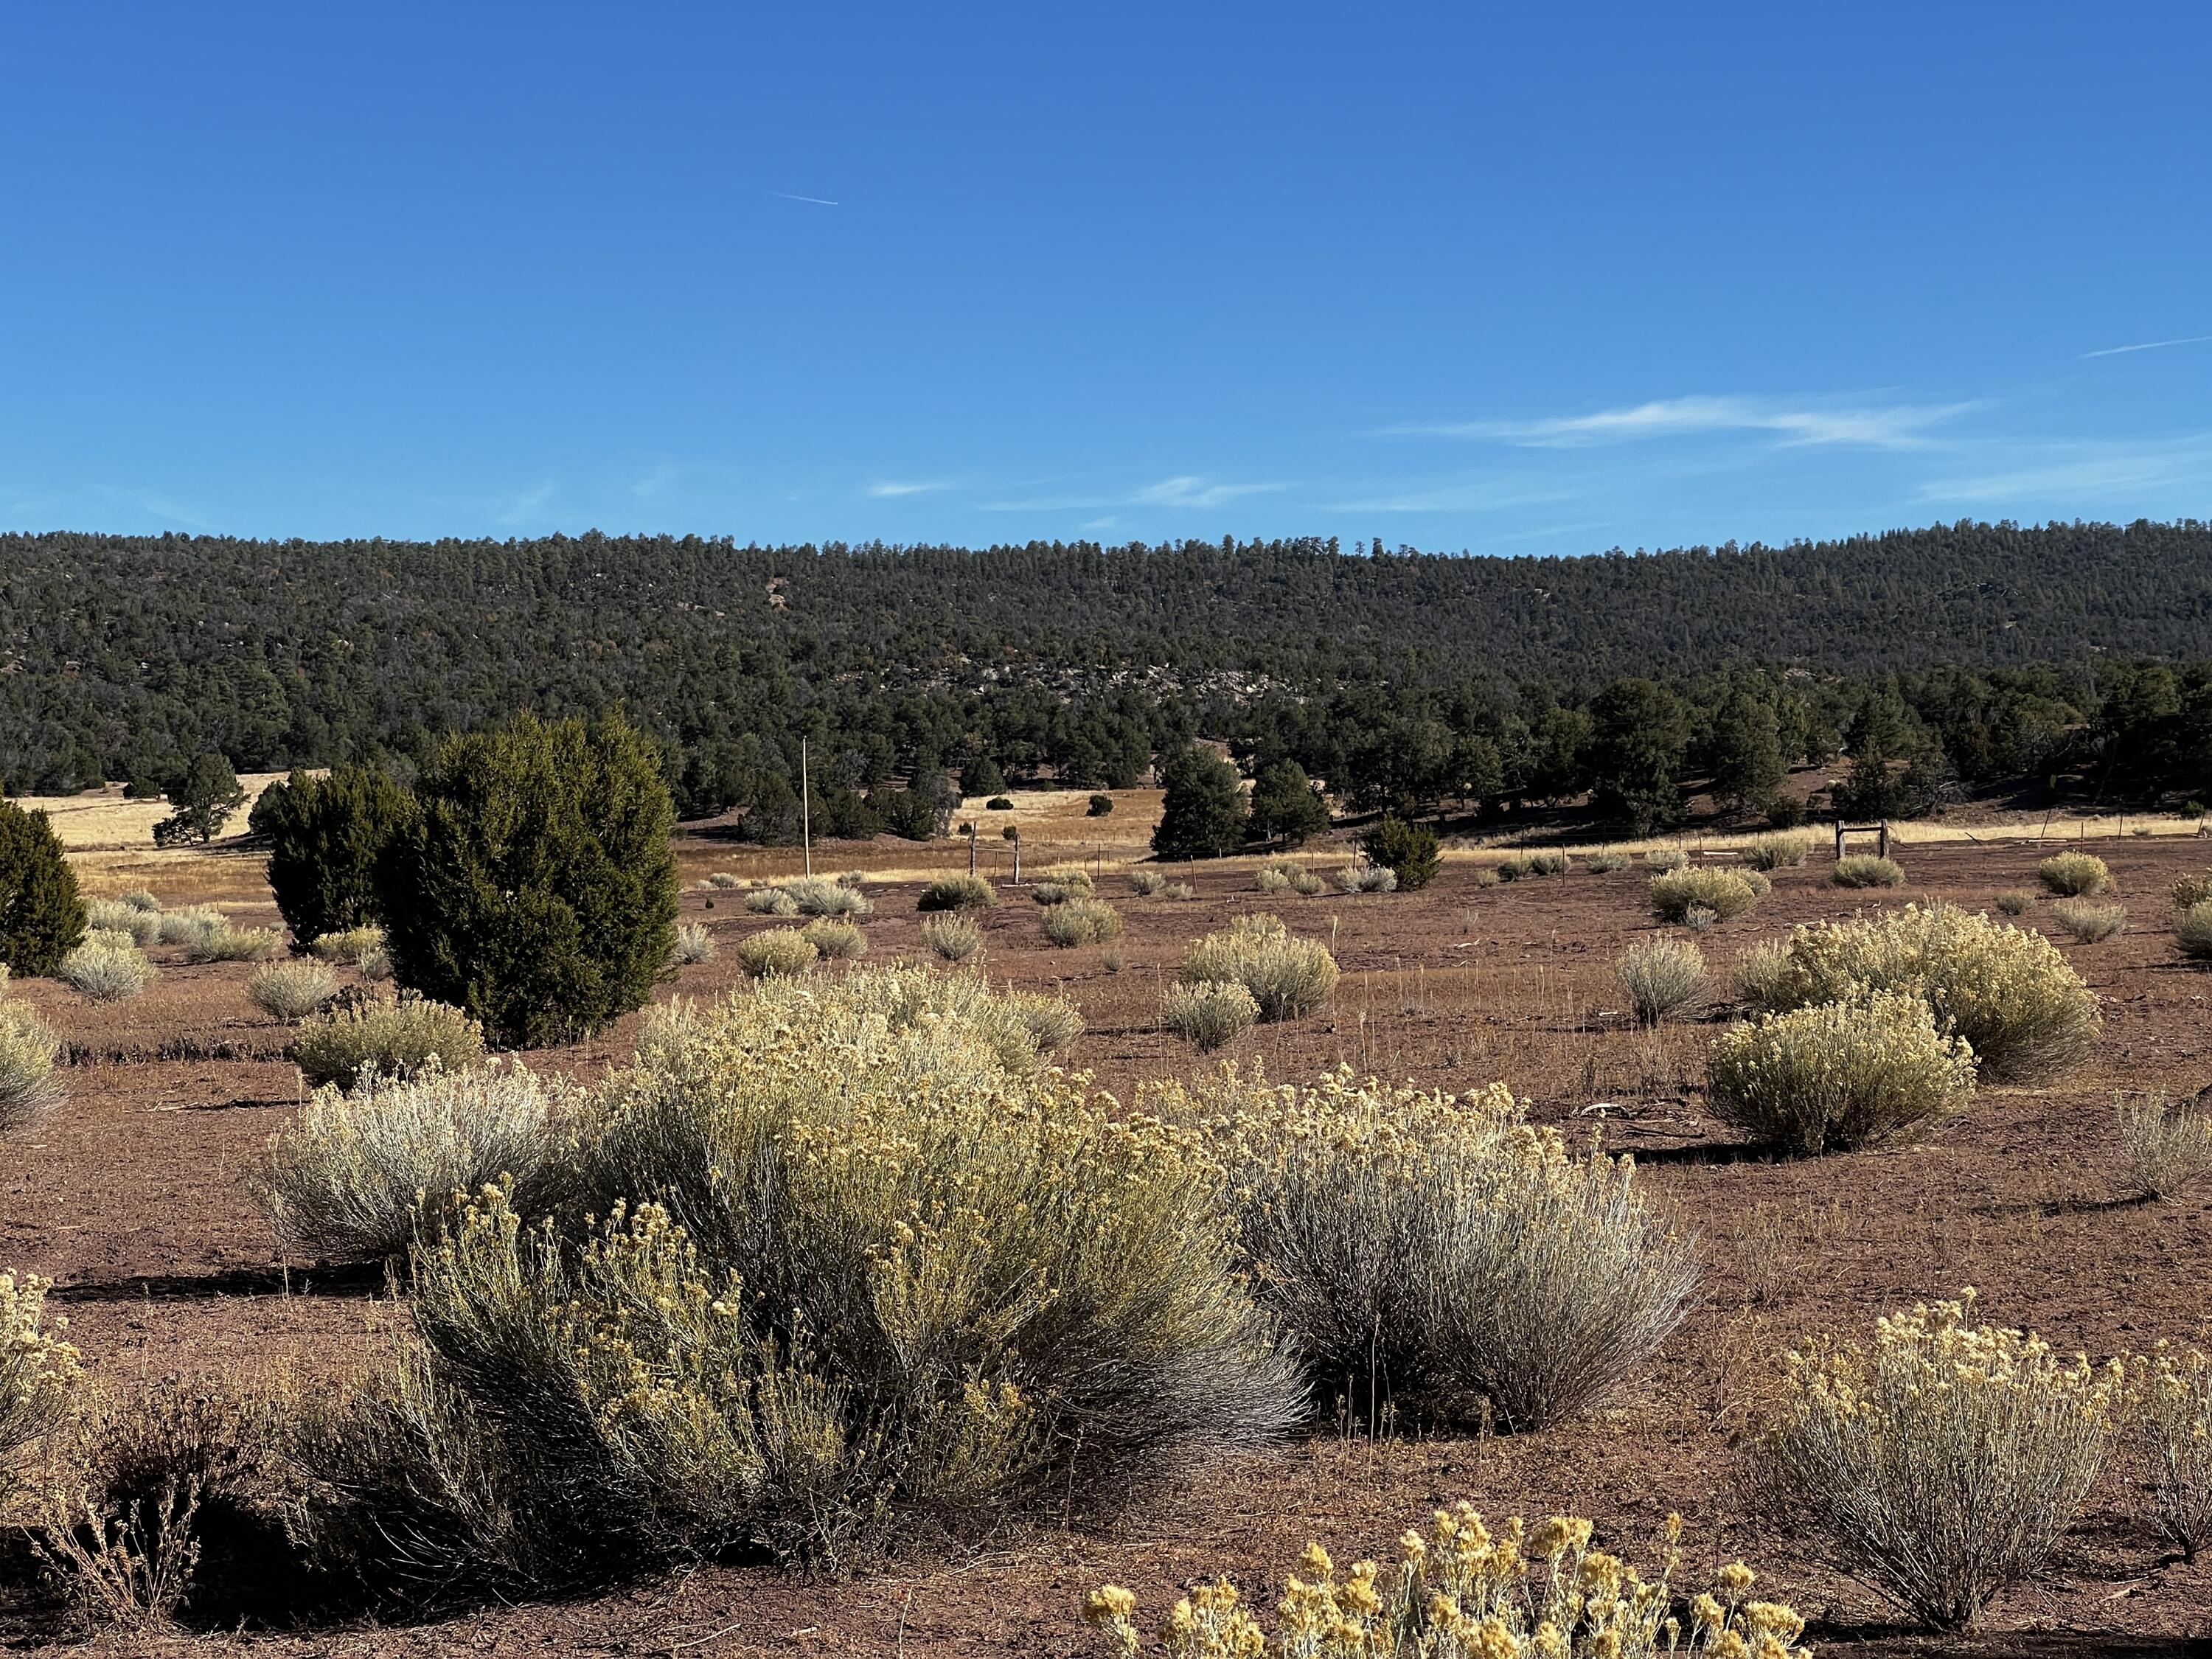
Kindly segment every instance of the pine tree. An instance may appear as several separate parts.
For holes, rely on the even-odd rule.
[[[76,878],[44,811],[27,811],[12,803],[0,799],[0,959],[13,973],[25,976],[52,975],[64,955],[82,939],[87,918]]]
[[[1191,859],[1223,856],[1236,852],[1244,842],[1248,815],[1241,780],[1235,768],[1211,750],[1193,746],[1170,759],[1161,769],[1165,787],[1162,818],[1152,839],[1155,852],[1164,858]]]
[[[418,814],[385,864],[379,896],[397,980],[426,995],[464,1007],[500,1044],[532,1047],[588,1034],[643,1004],[668,960],[677,902],[676,865],[667,840],[674,813],[656,744],[619,717],[546,723],[526,714],[504,729],[451,739],[417,784]]]
[[[1328,805],[1301,766],[1294,760],[1279,759],[1260,769],[1251,795],[1249,823],[1252,835],[1292,848],[1328,830],[1331,821]]]
[[[1638,837],[1677,823],[1681,814],[1680,765],[1688,735],[1686,718],[1680,699],[1669,690],[1643,679],[1626,679],[1609,687],[1593,702],[1589,761],[1593,779],[1592,805],[1600,817],[1619,823]]]
[[[1740,809],[1768,800],[1788,776],[1774,709],[1748,693],[1740,690],[1729,698],[1716,721],[1711,738],[1712,789],[1715,795]]]
[[[155,824],[154,834],[157,845],[173,845],[195,837],[204,844],[213,840],[246,798],[228,759],[218,753],[206,753],[195,759],[181,780],[167,790],[167,799],[175,810],[172,817]]]
[[[380,866],[414,817],[413,799],[381,769],[345,765],[320,779],[299,772],[264,790],[250,818],[252,829],[271,843],[267,873],[279,909],[296,940],[304,945],[324,934],[381,921],[376,899]]]
[[[1440,861],[1439,841],[1432,826],[1412,823],[1394,816],[1387,816],[1362,840],[1362,848],[1370,863],[1393,870],[1400,890],[1413,890],[1426,886],[1437,872]]]

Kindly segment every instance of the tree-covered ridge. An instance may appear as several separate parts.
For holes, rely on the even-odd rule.
[[[1359,552],[1312,540],[1160,546],[760,547],[693,538],[319,543],[56,534],[0,538],[0,781],[14,791],[69,788],[110,776],[168,781],[204,752],[252,769],[380,757],[421,760],[438,734],[476,729],[514,712],[595,714],[620,703],[665,743],[687,807],[794,808],[798,737],[815,739],[832,806],[894,776],[981,756],[1017,771],[1048,767],[1074,783],[1123,781],[1200,729],[1381,799],[1443,783],[1462,794],[1562,795],[1587,777],[1586,709],[1621,678],[1661,681],[1684,697],[1692,760],[1739,690],[1781,722],[1793,757],[1807,721],[1844,732],[1877,690],[1899,706],[1869,730],[1893,748],[1939,742],[1960,775],[2057,760],[2047,727],[2083,727],[2102,705],[2099,659],[2212,656],[2212,525],[1951,526],[1828,543],[1533,560]],[[2181,683],[2136,698],[2145,709],[2186,701]]]

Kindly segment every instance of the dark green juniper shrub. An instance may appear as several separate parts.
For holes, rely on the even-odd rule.
[[[296,940],[301,943],[382,922],[376,899],[380,866],[413,823],[414,799],[386,773],[364,766],[341,766],[320,779],[299,771],[264,791],[250,817],[252,830],[270,842],[267,875],[279,909]]]
[[[0,962],[20,976],[52,975],[62,958],[85,937],[86,915],[75,876],[44,811],[27,811],[13,804],[0,799]]]

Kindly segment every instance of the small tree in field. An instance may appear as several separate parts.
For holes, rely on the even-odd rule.
[[[1326,802],[1297,762],[1284,758],[1262,768],[1255,778],[1250,805],[1250,831],[1266,840],[1295,847],[1318,835],[1327,834],[1331,820]]]
[[[49,975],[84,936],[86,915],[76,878],[44,811],[27,811],[11,803],[0,799],[0,964],[21,975]]]
[[[1435,877],[1440,860],[1438,838],[1433,828],[1386,816],[1363,840],[1362,848],[1372,865],[1393,871],[1399,890],[1413,890],[1426,885]]]
[[[653,743],[619,717],[546,723],[525,714],[507,728],[450,740],[417,785],[418,815],[385,863],[379,893],[395,976],[402,985],[466,1010],[501,1044],[532,1047],[592,1031],[645,1003],[672,949],[678,879],[668,838],[674,811]]]
[[[1237,851],[1245,838],[1248,812],[1239,775],[1233,766],[1207,749],[1191,748],[1169,760],[1162,769],[1165,787],[1162,818],[1152,836],[1154,852],[1168,859],[1191,859],[1224,856]]]
[[[301,943],[381,922],[376,895],[379,866],[414,817],[414,799],[380,769],[346,765],[319,779],[298,772],[265,791],[253,811],[252,827],[271,842],[267,873],[279,910]]]
[[[172,817],[156,824],[154,833],[157,845],[173,845],[194,838],[205,844],[220,833],[229,818],[244,803],[246,796],[226,757],[210,752],[197,757],[180,781],[167,790],[167,799],[175,810]]]

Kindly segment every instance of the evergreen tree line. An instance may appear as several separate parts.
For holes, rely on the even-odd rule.
[[[1750,811],[1775,805],[1784,768],[1848,757],[1845,810],[1904,816],[1993,788],[2136,801],[2212,797],[2212,526],[2191,523],[2030,527],[1965,524],[1826,544],[1522,561],[1340,550],[1333,541],[951,548],[758,548],[697,538],[555,538],[530,542],[319,544],[74,535],[0,538],[0,784],[11,793],[63,793],[110,779],[195,802],[226,772],[368,763],[407,786],[452,738],[527,713],[596,720],[619,708],[652,741],[683,816],[731,812],[763,840],[796,838],[803,738],[818,834],[943,833],[959,785],[1045,779],[1082,788],[1128,787],[1200,734],[1223,738],[1251,778],[1291,762],[1354,808],[1411,816],[1581,799],[1623,825],[1667,823],[1693,780]],[[176,833],[202,833],[204,818],[180,805]]]

